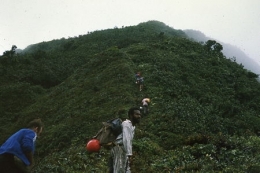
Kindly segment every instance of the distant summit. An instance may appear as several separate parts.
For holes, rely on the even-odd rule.
[[[230,58],[235,59],[238,64],[242,64],[245,68],[257,74],[260,74],[260,67],[257,62],[245,54],[242,50],[237,47],[230,44],[224,43],[213,38],[208,37],[203,33],[200,31],[189,29],[187,30],[183,30],[186,34],[189,37],[193,39],[198,42],[205,42],[208,40],[215,40],[222,44],[223,48],[223,54],[228,58]]]

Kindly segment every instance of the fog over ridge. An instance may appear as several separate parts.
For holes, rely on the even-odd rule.
[[[223,47],[223,54],[228,58],[235,58],[237,63],[243,65],[245,69],[249,70],[257,74],[260,74],[260,66],[255,60],[251,58],[247,55],[240,49],[237,47],[227,43],[222,42],[216,39],[208,37],[203,33],[200,31],[189,29],[187,30],[183,30],[187,35],[189,37],[199,42],[205,42],[208,40],[214,40],[221,44]]]

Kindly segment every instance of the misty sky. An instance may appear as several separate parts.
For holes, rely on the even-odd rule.
[[[201,31],[207,36],[238,47],[250,57],[260,63],[260,0],[0,0],[0,56],[6,50],[10,50],[13,44],[22,50],[29,45],[45,41],[56,39],[72,37],[86,34],[90,31],[101,30],[117,27],[137,25],[142,22],[146,22],[150,20],[158,20],[175,29],[192,29]]]

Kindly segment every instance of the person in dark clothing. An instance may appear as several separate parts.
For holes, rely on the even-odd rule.
[[[139,90],[142,91],[143,89],[144,81],[144,77],[142,77],[140,72],[138,72],[135,74],[136,82],[135,82],[138,86],[139,84]]]

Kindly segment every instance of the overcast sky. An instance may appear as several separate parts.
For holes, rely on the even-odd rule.
[[[151,20],[158,20],[175,29],[190,29],[199,30],[207,36],[238,47],[250,57],[260,63],[260,0],[0,0],[0,56],[6,50],[10,50],[13,44],[22,49],[26,48],[28,45],[50,40],[77,36],[87,34],[88,31],[102,30],[116,27],[120,28],[123,26],[131,26]]]

